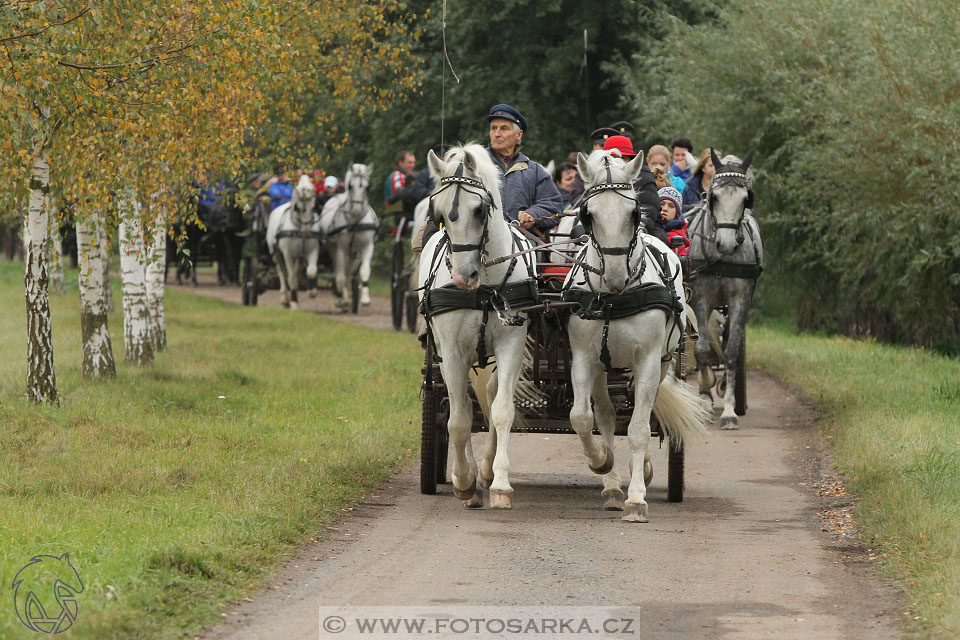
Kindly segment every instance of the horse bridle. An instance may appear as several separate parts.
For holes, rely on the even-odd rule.
[[[457,244],[449,240],[449,235],[447,241],[450,253],[474,251],[480,251],[485,254],[489,231],[488,227],[490,217],[494,208],[492,196],[481,181],[463,175],[464,166],[461,161],[454,175],[440,178],[440,188],[430,196],[428,211],[428,216],[433,218],[438,224],[442,222],[441,217],[434,210],[434,198],[447,189],[453,187],[455,188],[454,198],[448,217],[451,222],[459,220],[459,201],[462,190],[481,199],[481,214],[483,218],[483,226],[479,242],[472,244]]]
[[[365,199],[355,200],[351,197],[350,180],[347,180],[347,201],[350,205],[346,208],[351,214],[355,214],[355,205],[359,206],[359,215],[363,215],[365,211],[364,205]],[[365,175],[361,180],[362,184],[361,187],[364,192],[369,188],[369,180]],[[353,176],[351,174],[351,181]]]
[[[601,271],[605,271],[605,255],[624,255],[627,263],[628,282],[637,276],[636,269],[641,269],[642,259],[634,271],[630,269],[630,261],[638,241],[640,224],[642,224],[640,206],[631,183],[613,182],[610,166],[610,157],[604,157],[607,182],[592,186],[584,195],[581,203],[580,214],[580,221],[591,243],[600,256],[601,266]],[[611,191],[619,196],[632,201],[634,206],[631,242],[626,246],[614,247],[602,247],[597,240],[592,226],[592,215],[589,211],[587,204],[590,199],[605,191]],[[623,194],[623,190],[629,190],[632,195],[628,196]]]
[[[711,192],[708,196],[708,202],[705,208],[707,213],[713,221],[713,230],[709,239],[714,242],[717,229],[734,229],[737,233],[736,237],[738,246],[742,244],[744,240],[743,224],[746,210],[752,207],[753,201],[753,195],[749,185],[747,175],[742,172],[733,170],[716,173],[713,178],[710,187]],[[736,222],[727,223],[718,221],[713,213],[712,192],[715,186],[722,186],[727,183],[746,188],[748,195],[744,201],[743,206]]]

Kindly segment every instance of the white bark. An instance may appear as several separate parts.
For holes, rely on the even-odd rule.
[[[53,353],[51,322],[49,304],[47,260],[48,241],[48,222],[49,164],[43,156],[42,145],[38,143],[34,149],[34,159],[30,176],[29,205],[24,227],[25,280],[27,323],[27,350],[28,360],[27,391],[29,399],[34,402],[58,402]]]
[[[98,225],[97,236],[98,234],[98,246],[101,253],[101,259],[100,266],[102,270],[101,280],[104,291],[105,308],[107,313],[112,313],[116,310],[109,277],[110,273],[110,258],[107,229],[105,225]]]
[[[161,207],[155,205],[157,212],[153,218],[150,233],[146,239],[149,243],[147,254],[146,274],[146,294],[147,304],[150,316],[150,334],[154,351],[163,351],[166,346],[166,336],[164,311],[166,244],[166,218]]]
[[[116,372],[109,330],[105,292],[103,281],[106,273],[104,265],[106,254],[101,245],[105,236],[102,227],[105,223],[101,212],[97,211],[78,218],[76,223],[79,261],[78,281],[80,294],[83,362],[82,360],[82,373],[84,377],[114,376]]]
[[[50,222],[50,242],[49,261],[50,289],[54,294],[66,294],[64,270],[63,266],[62,239],[59,223],[56,218],[56,199],[52,196],[48,196],[47,203],[48,218]]]
[[[124,331],[125,357],[127,361],[139,365],[152,364],[154,353],[150,333],[150,316],[148,308],[145,275],[146,255],[143,228],[140,217],[140,204],[132,194],[128,194],[121,203],[121,222],[118,234],[119,239]]]

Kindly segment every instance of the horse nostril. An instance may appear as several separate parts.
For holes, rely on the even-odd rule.
[[[472,280],[477,280],[479,277],[479,270],[475,270],[471,273],[470,278]]]

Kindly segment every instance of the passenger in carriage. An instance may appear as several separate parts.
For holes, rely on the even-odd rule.
[[[315,209],[318,214],[322,211],[323,207],[329,199],[345,190],[340,183],[339,179],[336,176],[330,175],[325,177],[322,185],[322,189],[318,189],[315,201]]]
[[[282,165],[277,165],[275,172],[276,180],[272,182],[268,190],[271,199],[270,210],[272,211],[278,207],[290,201],[292,197],[293,186],[288,177],[286,170]]]
[[[681,192],[684,187],[684,181],[672,173],[670,169],[671,157],[670,151],[665,145],[653,145],[648,152],[646,157],[646,161],[657,181],[658,189],[667,186],[671,186]]]
[[[578,170],[576,165],[567,162],[562,162],[553,174],[554,182],[560,192],[563,204],[563,211],[567,210],[571,205],[572,196],[571,195],[573,186],[578,175]]]
[[[683,198],[683,211],[685,212],[690,210],[705,198],[708,189],[715,173],[715,168],[713,164],[710,152],[710,147],[706,147],[701,153],[697,162],[697,168],[693,175],[688,179],[682,192]],[[723,154],[716,149],[719,158]]]
[[[677,247],[671,247],[676,254],[681,257],[686,256],[690,244],[687,232],[687,224],[682,215],[682,197],[679,191],[672,187],[663,187],[658,192],[661,203],[661,219],[668,238],[667,246],[670,246],[670,240],[675,237],[681,237],[684,243]]]
[[[696,167],[691,167],[693,147],[692,142],[686,138],[677,138],[672,143],[672,162],[670,169],[673,174],[678,177],[684,182],[690,178]]]
[[[641,218],[647,234],[652,235],[666,244],[667,236],[660,219],[660,202],[654,176],[649,167],[644,165],[637,179],[633,184],[634,190],[637,194],[641,213]],[[636,156],[631,140],[623,136],[618,135],[608,138],[603,147],[628,162]]]
[[[488,115],[490,144],[487,149],[501,177],[501,195],[505,216],[511,221],[515,220],[525,229],[535,228],[543,233],[556,226],[562,207],[562,198],[551,177],[541,165],[531,160],[520,151],[522,139],[527,129],[527,121],[517,109],[507,104],[497,104],[492,107]]]

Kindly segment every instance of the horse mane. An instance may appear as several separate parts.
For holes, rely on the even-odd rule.
[[[501,180],[497,169],[485,148],[477,143],[471,142],[464,145],[451,148],[443,158],[450,168],[448,173],[443,178],[454,174],[456,166],[461,162],[465,162],[468,156],[474,161],[476,168],[475,175],[485,186],[493,198],[496,208],[502,212],[502,201],[500,195]]]
[[[626,182],[628,179],[626,168],[627,163],[624,159],[608,150],[600,150],[599,149],[591,152],[587,159],[588,164],[594,177],[594,181],[589,182],[584,178],[586,188],[602,183],[606,180],[606,165],[603,158],[610,158],[609,166],[611,170],[611,177],[613,182]]]

